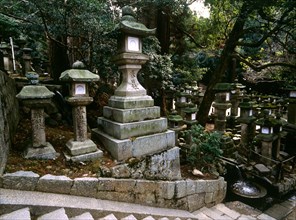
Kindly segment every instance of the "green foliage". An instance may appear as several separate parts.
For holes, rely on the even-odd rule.
[[[198,168],[202,171],[206,171],[211,172],[212,168],[216,166],[218,162],[217,158],[222,155],[223,151],[221,149],[221,139],[222,137],[220,133],[216,132],[211,132],[207,131],[200,125],[194,125],[191,129],[186,132],[186,136],[191,136],[192,140],[192,144],[188,153],[187,159],[190,164],[194,167]]]

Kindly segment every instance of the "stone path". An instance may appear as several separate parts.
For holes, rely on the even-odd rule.
[[[296,211],[296,194],[284,202],[275,205],[267,210],[263,213],[247,205],[240,202],[221,203],[209,208],[204,207],[192,213],[183,210],[160,208],[146,206],[135,204],[96,199],[85,197],[58,194],[16,190],[4,189],[0,188],[0,220],[29,220],[33,219],[42,220],[50,219],[71,220],[90,220],[94,219],[113,220],[121,219],[124,220],[135,220],[142,219],[149,220],[160,219],[164,220],[177,219],[223,220],[272,220],[277,219],[294,220]]]

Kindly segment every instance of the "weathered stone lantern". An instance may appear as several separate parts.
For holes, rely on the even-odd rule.
[[[184,116],[184,114],[183,109],[187,107],[188,107],[189,103],[186,101],[188,101],[188,97],[191,96],[189,93],[185,92],[185,89],[183,88],[181,88],[179,92],[176,93],[176,99],[175,106],[178,113],[179,114],[182,116]]]
[[[274,145],[274,141],[276,141],[278,137],[278,135],[274,134],[274,127],[277,123],[275,119],[274,118],[269,116],[269,112],[266,108],[263,112],[263,118],[256,120],[256,124],[260,126],[260,134],[258,134],[255,138],[261,142],[261,153],[263,157],[263,161],[267,164],[271,164],[272,159],[276,159],[273,156],[272,152],[274,151],[273,147]]]
[[[195,119],[197,118],[196,116],[197,112],[197,108],[191,105],[192,106],[189,106],[182,111],[185,113],[184,119],[184,123],[187,125],[187,129],[191,129],[192,125],[196,124],[199,122]]]
[[[244,95],[242,90],[246,87],[240,83],[236,82],[232,84],[231,97],[231,105],[232,103],[231,110],[231,118],[234,122],[239,115],[240,113],[239,105]]]
[[[246,146],[247,146],[252,142],[254,137],[255,137],[256,131],[256,126],[255,122],[256,118],[254,115],[254,108],[256,108],[257,104],[249,99],[251,98],[245,97],[241,103],[239,105],[241,112],[240,111],[240,116],[237,120],[241,125],[241,145]]]
[[[10,49],[9,45],[5,42],[1,42],[0,47],[1,50],[3,54],[4,70],[8,72],[8,73],[12,71],[12,64],[11,60]]]
[[[221,132],[225,132],[226,124],[226,110],[230,108],[231,107],[230,98],[230,92],[232,87],[230,83],[217,83],[213,89],[216,91],[215,100],[213,104],[213,106],[215,109],[216,118],[215,119],[215,130]]]
[[[55,94],[50,91],[44,86],[34,85],[29,85],[24,87],[16,97],[21,100],[24,106],[31,108],[32,137],[32,144],[29,145],[25,153],[25,158],[44,159],[53,159],[58,156],[52,145],[46,141],[45,127],[44,116],[44,110],[45,106],[49,104],[51,97]]]
[[[183,129],[182,127],[184,122],[182,116],[178,114],[178,112],[174,109],[172,109],[171,113],[168,117],[168,125],[169,129],[175,131],[175,141],[178,146],[179,141],[178,140],[178,136],[179,132]]]
[[[70,155],[69,156],[66,152],[65,156],[70,160],[75,161],[81,161],[94,160],[99,158],[102,156],[102,152],[99,150],[94,142],[88,138],[87,129],[87,124],[86,105],[90,104],[93,100],[93,98],[89,96],[88,87],[88,83],[99,80],[99,76],[90,72],[90,71],[84,69],[84,65],[81,61],[77,61],[73,64],[72,69],[64,71],[61,75],[59,80],[63,81],[70,82],[69,98],[67,96],[66,101],[72,106],[72,110],[74,131],[74,139],[70,139],[66,144],[67,149]]]
[[[32,59],[31,55],[32,49],[30,48],[23,48],[22,51],[23,52],[22,57],[22,74],[24,75],[29,72],[31,71],[31,63]]]

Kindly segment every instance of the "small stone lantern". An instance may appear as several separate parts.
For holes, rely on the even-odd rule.
[[[241,103],[239,105],[241,111],[240,116],[237,120],[241,125],[241,144],[245,146],[251,143],[252,142],[254,137],[255,137],[256,131],[256,126],[255,122],[256,118],[254,115],[254,108],[256,108],[257,104],[249,99],[251,98],[245,97]]]
[[[265,158],[263,158],[263,161],[270,165],[271,164],[271,158],[272,159],[277,159],[273,157],[273,153],[274,149],[273,150],[274,142],[277,140],[278,136],[277,134],[274,134],[274,127],[277,123],[276,119],[273,119],[275,118],[269,116],[269,112],[266,108],[263,112],[263,118],[256,120],[256,124],[260,126],[260,134],[258,134],[255,138],[261,142],[261,153]],[[270,160],[266,159],[267,158],[269,158]]]
[[[182,111],[185,113],[185,117],[184,122],[187,126],[187,129],[191,129],[192,125],[196,124],[199,122],[196,120],[197,108],[193,106],[190,106],[186,108]]]
[[[172,109],[171,113],[168,117],[168,125],[169,129],[175,131],[175,142],[177,145],[179,144],[178,137],[179,132],[184,128],[182,128],[183,124],[183,119],[181,115],[178,115],[178,112],[174,109]]]
[[[33,85],[29,85],[24,87],[16,97],[22,101],[24,106],[31,108],[32,137],[32,144],[29,145],[25,153],[25,158],[44,159],[55,159],[58,155],[51,144],[48,142],[46,142],[45,128],[44,117],[44,110],[45,106],[49,104],[51,97],[55,94],[50,91],[44,86]]]
[[[8,73],[12,71],[12,65],[10,51],[9,45],[5,42],[1,42],[0,47],[1,50],[3,54],[4,70],[8,72]]]
[[[99,81],[99,76],[90,72],[90,71],[84,69],[84,65],[81,61],[77,61],[73,64],[72,69],[64,71],[60,76],[60,80],[63,81],[70,82],[70,86],[69,97],[66,98],[66,101],[72,106],[72,110],[74,130],[74,139],[71,139],[66,143],[67,149],[70,154],[69,156],[66,152],[65,156],[70,160],[75,161],[81,161],[94,160],[99,158],[102,156],[102,152],[99,150],[94,142],[88,138],[87,133],[87,124],[86,105],[90,104],[93,100],[93,98],[89,96],[88,87],[88,83],[94,81]]]
[[[31,71],[31,67],[32,57],[31,58],[32,49],[30,48],[23,48],[22,51],[23,52],[22,57],[22,74],[24,75],[29,72]]]
[[[184,114],[183,109],[187,107],[188,107],[189,103],[186,101],[188,101],[188,97],[192,96],[189,93],[185,92],[185,91],[182,87],[178,93],[177,91],[176,98],[175,106],[178,113],[179,114],[182,116],[184,116]]]
[[[217,117],[215,119],[215,130],[221,132],[225,132],[226,124],[226,111],[231,107],[230,98],[230,92],[232,87],[230,83],[217,83],[213,89],[216,91],[215,100],[213,104],[213,106],[215,109],[215,113]]]

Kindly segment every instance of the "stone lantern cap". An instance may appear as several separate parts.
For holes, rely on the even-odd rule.
[[[134,12],[130,6],[124,6],[122,9],[122,16],[121,20],[116,29],[124,33],[145,37],[146,36],[154,35],[156,29],[149,29],[143,24],[136,21]]]
[[[54,93],[50,91],[44,86],[33,85],[29,85],[24,87],[23,88],[20,92],[20,93],[16,95],[17,98],[22,99],[46,99],[51,98],[54,94]]]
[[[183,119],[181,115],[178,115],[177,111],[175,110],[174,109],[168,117],[168,120],[174,122],[179,122],[183,121]]]
[[[0,47],[0,49],[4,50],[9,48],[9,45],[5,42],[1,42]]]
[[[224,92],[231,91],[232,87],[233,86],[229,83],[218,83],[214,86],[213,90],[214,90],[218,92]]]
[[[252,109],[258,107],[258,105],[253,101],[251,101],[249,97],[245,98],[243,100],[239,105],[240,108],[247,109]]]
[[[85,68],[84,64],[80,61],[76,61],[72,66],[72,69],[67,70],[62,73],[60,77],[61,82],[62,81],[77,82],[88,82],[97,81],[101,78],[99,76],[85,69],[83,68]]]

